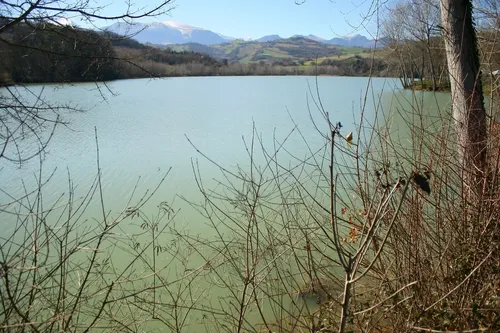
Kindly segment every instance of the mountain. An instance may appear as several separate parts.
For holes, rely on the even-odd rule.
[[[304,37],[318,42],[322,42],[323,43],[327,41],[324,38],[316,36],[317,35],[308,34],[310,35]]]
[[[306,36],[302,35],[295,35],[289,38],[304,38],[309,39],[314,41],[331,45],[350,47],[359,47],[370,48],[374,46],[375,44],[374,40],[370,40],[364,36],[357,34],[359,35],[350,36],[342,38],[332,38],[331,40],[327,40],[321,37],[314,35],[310,34]]]
[[[310,34],[306,36],[298,34],[296,34],[289,38],[304,38],[312,40],[318,42],[323,43],[327,43],[328,41],[321,37],[319,37],[315,35]]]
[[[343,46],[358,47],[372,48],[375,44],[373,40],[370,40],[364,36],[358,34],[358,35],[351,36],[342,38],[334,38],[330,40],[329,40],[325,42],[331,45]]]
[[[130,36],[134,39],[142,43],[147,43],[161,45],[193,43],[198,43],[204,45],[212,45],[226,43],[234,39],[208,30],[188,25],[173,21],[167,21],[163,22],[156,22],[148,24],[140,23],[135,23],[131,24],[118,22],[103,29],[121,35]]]
[[[174,21],[167,21],[163,22],[154,22],[149,24],[139,23],[128,24],[128,23],[119,22],[103,29],[122,35],[129,36],[142,43],[148,43],[158,45],[184,44],[195,43],[208,46],[228,43],[237,39],[230,37],[208,30],[184,24]],[[356,35],[343,38],[335,38],[328,40],[311,34],[306,36],[302,35],[295,35],[289,38],[303,38],[325,44],[349,47],[361,47],[370,48],[374,46],[375,42],[361,35]],[[284,39],[278,35],[266,35],[254,41],[256,42],[271,42]],[[249,38],[239,38],[240,41],[248,42]],[[380,43],[376,46],[382,46]]]
[[[278,35],[266,35],[254,41],[259,42],[269,42],[278,40],[283,39],[283,38]]]

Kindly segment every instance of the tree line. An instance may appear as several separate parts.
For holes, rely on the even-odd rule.
[[[405,1],[401,0],[391,4],[387,9],[381,27],[381,33],[384,37],[383,41],[390,52],[385,58],[387,63],[397,74],[405,88],[414,88],[426,90],[450,90],[450,80],[448,71],[440,3],[440,0],[419,0]],[[495,46],[497,38],[498,24],[498,1],[494,0],[475,1],[473,17],[473,22],[477,32],[477,42],[482,72],[488,74],[500,68],[500,53]],[[488,85],[491,77],[486,74],[485,78]]]
[[[46,23],[34,23],[28,22],[7,30],[0,42],[0,55],[4,60],[0,65],[0,83],[20,83],[98,81],[104,81],[124,78],[154,76],[164,73],[151,72],[154,68],[150,63],[162,64],[168,66],[191,63],[198,63],[205,66],[218,66],[219,62],[210,57],[190,52],[172,52],[145,46],[130,39],[109,33],[103,33],[85,29],[76,29],[70,26],[65,26]]]

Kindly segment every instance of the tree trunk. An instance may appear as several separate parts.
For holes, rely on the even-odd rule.
[[[468,0],[440,0],[442,21],[451,87],[453,114],[456,124],[459,154],[463,168],[465,185],[470,187],[474,192],[480,184],[480,180],[484,177],[486,170],[487,128],[481,81],[479,71],[480,66],[476,35],[472,17],[472,2]]]
[[[430,71],[432,83],[432,91],[436,91],[437,89],[437,83],[435,70],[434,66],[434,62],[432,56],[429,44],[427,44],[427,53],[429,60],[430,67]]]
[[[422,91],[426,91],[424,79],[425,75],[424,76],[425,64],[425,55],[424,50],[421,54],[422,59],[419,76]]]

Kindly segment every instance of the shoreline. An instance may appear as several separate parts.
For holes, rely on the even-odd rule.
[[[246,75],[189,75],[167,76],[148,77],[148,76],[141,77],[121,78],[110,80],[100,80],[78,81],[59,81],[37,82],[22,82],[0,83],[0,88],[25,85],[26,86],[30,85],[71,84],[105,83],[127,80],[142,79],[149,79],[153,80],[175,78],[201,78],[224,77],[334,77],[357,78],[380,78],[397,79],[396,77],[386,76],[375,76],[353,75],[345,75],[323,74],[314,75],[306,74],[282,74],[278,75],[270,74],[269,75],[263,74],[250,74]]]

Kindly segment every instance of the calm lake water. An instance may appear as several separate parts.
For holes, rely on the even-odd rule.
[[[110,209],[122,209],[124,198],[130,194],[138,180],[142,189],[154,187],[169,168],[173,168],[157,197],[171,202],[177,195],[197,196],[191,161],[199,158],[202,177],[212,179],[216,168],[201,157],[189,142],[188,138],[202,152],[228,169],[250,162],[243,142],[250,140],[254,126],[268,148],[272,148],[273,138],[283,140],[297,123],[312,147],[323,142],[312,123],[310,116],[314,118],[321,130],[328,130],[317,107],[317,88],[324,109],[329,113],[332,120],[341,122],[345,133],[355,130],[355,123],[359,123],[365,92],[369,88],[364,115],[368,121],[374,119],[376,110],[380,113],[383,108],[398,109],[416,97],[400,89],[397,80],[377,78],[368,83],[368,78],[334,77],[319,77],[317,84],[315,77],[202,77],[153,80],[148,79],[116,81],[108,84],[110,91],[103,86],[98,90],[94,84],[43,86],[43,97],[51,102],[64,103],[86,110],[85,112],[61,112],[62,119],[68,122],[68,127],[59,126],[48,147],[44,162],[44,175],[50,175],[57,168],[47,188],[54,195],[67,190],[68,169],[74,184],[83,189],[93,180],[97,172],[94,129],[97,129],[104,190]],[[38,170],[39,161],[35,159],[20,166],[1,161],[0,182],[4,191],[14,193],[20,190],[21,180],[29,186]],[[299,154],[305,154],[302,139],[295,135],[289,138],[286,147]],[[424,98],[426,104],[433,104],[436,94],[420,93],[416,99]],[[442,106],[449,99],[448,94],[437,94],[437,98]],[[30,142],[24,149],[26,154],[37,147]],[[35,94],[42,90],[42,86],[29,86]]]
[[[416,95],[401,90],[397,80],[379,78],[375,79],[340,77],[210,77],[151,80],[144,79],[109,82],[108,87],[85,84],[29,87],[35,94],[43,90],[43,97],[51,102],[68,103],[86,110],[85,112],[60,112],[67,125],[57,127],[43,161],[42,179],[52,175],[51,181],[45,186],[44,201],[47,205],[68,190],[68,172],[74,185],[76,198],[84,195],[97,175],[95,129],[98,137],[105,210],[117,213],[125,209],[136,185],[135,200],[139,199],[148,189],[154,189],[167,171],[172,168],[165,181],[145,208],[147,214],[152,214],[160,202],[166,201],[176,210],[180,210],[176,218],[176,222],[197,233],[210,232],[207,221],[180,197],[196,202],[202,201],[193,172],[193,163],[198,163],[200,174],[207,187],[216,186],[221,177],[219,169],[200,155],[196,149],[228,170],[236,170],[237,166],[248,167],[250,159],[244,143],[250,144],[254,127],[261,139],[261,145],[272,151],[276,141],[282,141],[288,137],[285,145],[290,156],[306,156],[309,150],[300,135],[296,132],[288,138],[296,123],[311,147],[319,147],[325,142],[313,124],[312,118],[321,130],[329,132],[319,111],[317,93],[321,98],[321,105],[333,121],[343,123],[342,133],[354,131],[362,110],[367,121],[373,124],[377,113],[401,110],[418,100],[429,107],[446,106],[449,101],[449,94],[420,93]],[[40,162],[37,158],[20,165],[0,160],[0,199],[4,202],[23,193],[24,189],[35,188]],[[396,115],[392,120],[401,137],[405,137],[405,123]],[[92,224],[92,216],[102,214],[98,204],[87,210],[88,220]],[[1,222],[5,236],[13,229],[5,215]],[[36,148],[29,138],[22,148],[25,154]],[[261,153],[254,158],[257,165],[265,162]],[[128,233],[125,226],[121,232]]]

